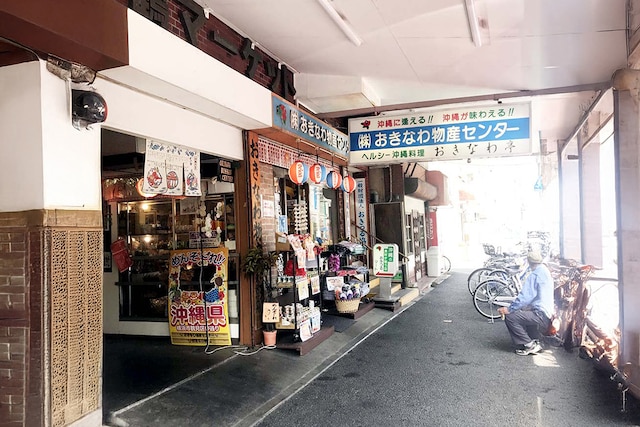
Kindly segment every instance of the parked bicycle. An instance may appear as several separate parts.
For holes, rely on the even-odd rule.
[[[443,274],[450,272],[451,268],[451,262],[447,256],[443,255],[441,255],[440,264],[440,273]]]

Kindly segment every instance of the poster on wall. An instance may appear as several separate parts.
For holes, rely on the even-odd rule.
[[[215,345],[231,345],[228,311],[228,249],[224,247],[192,250],[180,250],[172,251],[170,256],[169,287],[168,295],[169,303],[169,326],[172,345],[198,346]],[[200,289],[199,280],[203,280],[202,291],[190,289]]]

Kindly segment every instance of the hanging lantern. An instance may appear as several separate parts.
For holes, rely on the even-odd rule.
[[[348,175],[343,177],[342,183],[341,187],[344,192],[349,193],[353,192],[355,189],[355,185],[356,183],[354,178]]]
[[[319,184],[323,182],[327,176],[327,172],[326,167],[318,163],[315,163],[309,167],[309,180],[315,184]]]
[[[143,191],[144,179],[145,178],[141,178],[137,181],[136,185],[136,189],[139,195],[145,198],[152,198],[156,196],[157,194],[150,193],[146,193]]]
[[[303,184],[309,179],[309,166],[300,161],[296,161],[289,167],[289,176],[292,182],[298,185]]]
[[[327,183],[327,186],[333,189],[337,189],[341,186],[342,182],[342,177],[338,172],[332,171],[330,172],[329,172],[326,179]]]

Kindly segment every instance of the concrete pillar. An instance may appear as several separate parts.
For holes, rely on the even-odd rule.
[[[573,158],[569,158],[569,155],[577,155],[577,150],[574,145],[571,145],[563,152],[561,160],[562,164],[561,168],[562,174],[559,184],[563,187],[561,193],[562,215],[560,219],[563,231],[562,236],[563,258],[581,260],[580,215],[580,192],[579,169],[579,162]]]
[[[615,145],[618,218],[618,258],[621,330],[622,334],[621,365],[628,362],[634,367],[631,371],[632,391],[637,397],[640,393],[640,309],[640,283],[638,279],[640,272],[640,221],[640,168],[640,114],[639,109],[640,71],[627,69],[617,70],[613,77]]]
[[[0,316],[0,423],[19,426],[101,425],[102,295],[102,254],[103,238],[100,187],[100,129],[78,131],[71,125],[68,84],[47,71],[44,63],[34,61],[0,68],[0,167]]]
[[[603,265],[601,195],[600,170],[600,135],[596,135],[580,152],[581,212],[582,262],[600,267]],[[587,137],[600,126],[600,115],[592,115],[587,122],[586,131]],[[582,140],[582,144],[587,142]]]

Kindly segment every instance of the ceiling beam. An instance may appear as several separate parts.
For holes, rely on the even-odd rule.
[[[344,118],[372,115],[376,115],[383,112],[424,108],[453,104],[494,100],[495,101],[513,98],[529,97],[589,91],[603,91],[611,87],[611,81],[605,82],[561,87],[532,90],[525,90],[510,92],[463,97],[408,103],[380,106],[369,107],[365,108],[315,114],[319,119]]]

